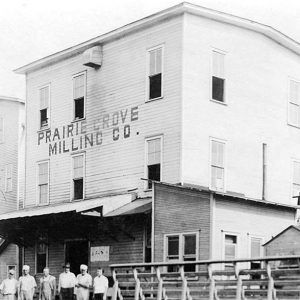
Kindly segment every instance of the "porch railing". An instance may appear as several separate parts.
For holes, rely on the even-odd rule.
[[[300,256],[277,256],[275,257],[269,257],[246,259],[224,260],[207,260],[199,261],[159,263],[149,263],[115,264],[110,266],[112,271],[114,282],[112,300],[211,300],[234,299],[238,300],[257,299],[277,300],[282,299],[300,299]]]

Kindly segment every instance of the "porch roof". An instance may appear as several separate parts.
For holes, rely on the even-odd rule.
[[[47,205],[30,207],[16,211],[10,212],[11,213],[0,214],[0,221],[5,220],[15,219],[29,217],[39,216],[52,214],[56,214],[68,212],[75,212],[79,213],[84,212],[91,210],[95,210],[101,207],[103,216],[131,202],[135,198],[135,194],[129,193],[125,194],[113,195],[101,197],[95,199],[72,202]]]

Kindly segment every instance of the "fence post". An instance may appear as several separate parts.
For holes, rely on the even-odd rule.
[[[185,278],[184,270],[184,266],[182,265],[180,265],[179,272],[180,272],[180,276],[182,281],[182,289],[181,300],[186,300],[187,288],[187,282]]]
[[[112,296],[112,300],[117,300],[118,288],[118,281],[116,277],[116,272],[114,268],[112,271],[112,275],[114,282]]]
[[[241,300],[242,288],[242,280],[240,274],[239,276],[239,271],[237,266],[237,262],[235,262],[234,265],[235,272],[235,276],[237,281],[236,294],[236,300]]]
[[[140,280],[138,278],[138,273],[136,268],[137,267],[133,268],[133,273],[136,284],[135,285],[135,300],[139,300],[140,288]]]
[[[207,266],[208,274],[210,282],[209,299],[210,300],[214,300],[215,298],[215,281],[213,277],[212,266],[213,265],[209,264]]]
[[[161,300],[162,299],[162,295],[163,281],[161,277],[160,270],[158,266],[156,268],[156,274],[158,282],[157,298],[157,300]]]
[[[272,277],[271,270],[270,262],[268,261],[266,261],[266,269],[268,277],[268,290],[267,299],[269,300],[273,300],[274,292],[274,281]]]

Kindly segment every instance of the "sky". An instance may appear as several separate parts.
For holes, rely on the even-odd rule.
[[[14,74],[13,70],[26,64],[112,30],[156,12],[182,2],[181,0],[83,0],[0,0],[0,95],[10,96],[25,99],[25,75]],[[269,25],[300,42],[300,0],[189,0],[189,2],[228,13],[247,18]]]

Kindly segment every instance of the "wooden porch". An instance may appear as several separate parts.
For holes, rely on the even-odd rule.
[[[119,264],[111,265],[114,282],[112,300],[213,300],[234,299],[238,300],[255,299],[280,300],[281,299],[300,299],[300,256],[263,257],[262,258],[227,260],[212,260],[175,263]],[[251,262],[256,264],[257,269],[250,268]]]

